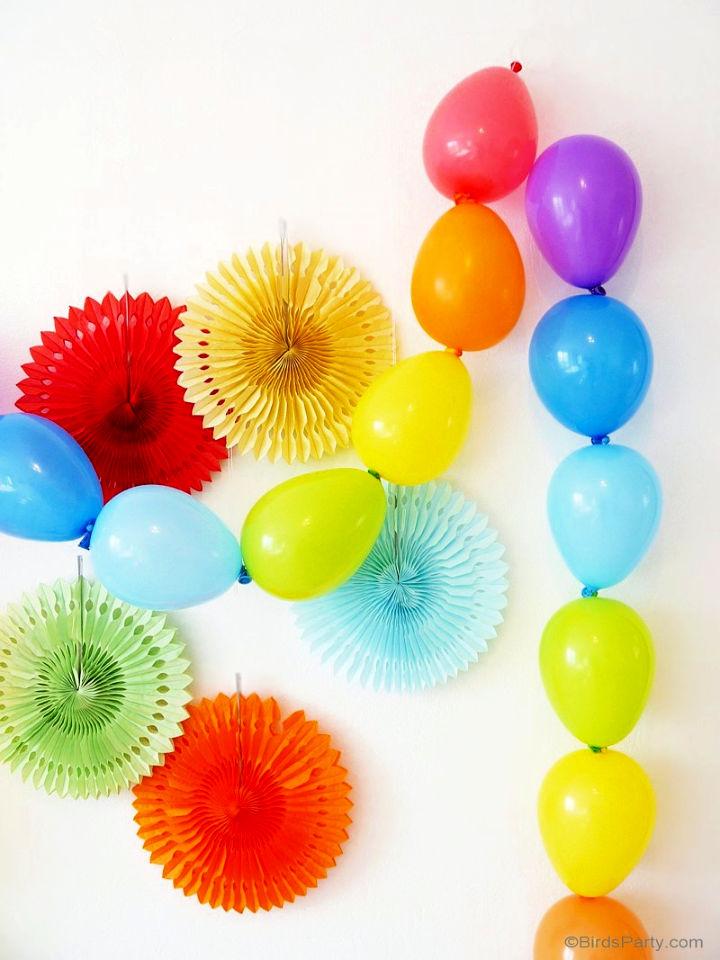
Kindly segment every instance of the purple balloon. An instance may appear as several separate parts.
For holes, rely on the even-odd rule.
[[[546,260],[563,279],[577,287],[591,289],[604,283],[618,271],[635,237],[642,209],[642,190],[637,170],[627,154],[611,141],[595,135],[576,135],[558,141],[545,150],[536,161],[528,178],[526,192],[526,212],[531,231]]]

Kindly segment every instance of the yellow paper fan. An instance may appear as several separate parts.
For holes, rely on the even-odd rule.
[[[393,334],[390,314],[373,286],[339,258],[299,243],[293,248],[265,245],[260,252],[250,250],[244,257],[234,254],[229,263],[221,263],[215,273],[209,273],[196,298],[190,299],[178,333],[179,381],[193,407],[217,438],[225,437],[228,447],[238,446],[242,453],[252,450],[256,457],[308,461],[349,445],[352,411],[373,378],[393,363]]]

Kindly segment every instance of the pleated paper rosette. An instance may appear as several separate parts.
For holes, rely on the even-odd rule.
[[[54,330],[41,333],[41,345],[31,348],[32,361],[22,366],[27,376],[18,384],[23,394],[16,404],[20,410],[49,418],[68,431],[84,449],[100,477],[106,499],[129,487],[145,484],[161,484],[187,491],[200,490],[228,455],[224,443],[214,438],[193,413],[178,384],[173,350],[182,306],[172,307],[167,297],[154,301],[146,292],[136,298],[127,294],[117,298],[109,292],[101,302],[87,298],[83,309],[71,308],[67,318],[56,317]]]
[[[137,782],[170,751],[185,718],[191,680],[183,645],[162,614],[136,609],[110,596],[103,587],[81,578],[73,583],[59,581],[53,586],[40,586],[36,594],[10,606],[0,620],[0,758],[38,786],[61,796],[94,797],[115,793]]]
[[[374,547],[359,571],[336,591],[316,599],[295,604],[295,612],[303,635],[339,672],[379,689],[412,690],[435,685],[467,669],[488,647],[488,641],[494,638],[506,603],[507,565],[502,559],[504,549],[487,519],[474,504],[444,482],[413,486],[388,485],[388,507],[384,527]]]
[[[236,254],[207,276],[195,299],[190,299],[178,334],[179,380],[195,410],[216,436],[244,453],[251,451],[259,458],[307,461],[349,446],[352,411],[373,378],[393,362],[393,334],[390,314],[373,286],[339,258],[300,243],[293,247],[265,245],[260,251],[251,250],[242,256]]]
[[[306,893],[334,865],[346,838],[351,804],[345,770],[339,764],[339,754],[325,734],[299,710],[283,718],[274,698],[220,696],[189,706],[190,716],[166,763],[135,787],[138,832],[153,862],[163,864],[163,875],[189,895],[196,895],[200,901],[225,910],[269,910]]]

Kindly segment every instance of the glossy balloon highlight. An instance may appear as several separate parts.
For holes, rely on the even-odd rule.
[[[427,174],[436,188],[448,198],[488,202],[504,196],[521,184],[530,170],[537,150],[537,122],[532,102],[525,84],[512,70],[501,67],[489,67],[473,73],[455,86],[443,99],[432,114],[424,137],[423,156]]]
[[[250,511],[243,526],[241,540],[243,562],[252,577],[262,589],[280,598],[300,600],[318,596],[339,586],[353,575],[366,558],[379,534],[385,517],[386,501],[382,483],[365,471],[347,468],[312,472],[290,479],[273,488],[257,501]]]
[[[647,701],[654,673],[654,650],[650,633],[645,623],[632,608],[615,599],[596,597],[575,600],[561,607],[546,624],[540,647],[540,670],[547,695],[559,718],[572,734],[585,744],[600,747],[610,746],[625,738],[635,726]]]
[[[652,786],[642,767],[625,754],[613,750],[596,753],[586,749],[567,754],[550,769],[541,787],[538,803],[539,825],[547,853],[560,878],[571,891],[583,897],[603,897],[620,884],[640,860],[650,840],[655,820],[655,800]]]
[[[101,487],[95,470],[81,447],[66,431],[45,418],[29,414],[16,413],[0,416],[0,532],[27,539],[49,541],[67,541],[81,538],[98,515],[103,503]]]
[[[596,590],[614,585],[624,579],[642,559],[655,535],[660,519],[662,497],[658,477],[647,460],[631,448],[613,444],[592,444],[577,450],[560,463],[552,477],[548,493],[548,515],[553,535],[567,566],[582,584]]]
[[[158,485],[146,485],[128,489],[111,499],[102,510],[93,529],[90,545],[91,556],[96,577],[113,595],[135,606],[159,610],[179,609],[204,602],[225,592],[238,577],[240,570],[240,551],[238,542],[231,532],[214,513],[193,497],[175,489]]]
[[[393,483],[407,485],[425,483],[443,473],[455,459],[465,440],[470,420],[472,397],[471,381],[466,368],[458,357],[447,351],[432,351],[405,359],[375,379],[357,405],[352,420],[352,441],[358,454],[369,469],[377,472],[385,479]]]
[[[480,204],[462,203],[444,213],[429,231],[417,255],[412,277],[411,292],[413,307],[420,324],[433,339],[453,349],[472,351],[488,348],[502,340],[516,324],[523,306],[525,291],[524,268],[516,242],[505,223],[495,212]]]
[[[548,147],[537,160],[528,179],[525,199],[528,222],[534,238],[548,263],[565,280],[574,286],[590,289],[604,283],[614,275],[622,264],[635,237],[642,210],[642,191],[639,175],[628,155],[613,142],[595,135],[577,135],[565,138]]]
[[[637,315],[620,301],[606,296],[577,295],[561,301],[548,310],[538,324],[532,337],[529,354],[531,378],[542,403],[558,421],[571,430],[589,437],[600,437],[615,431],[630,419],[643,401],[651,380],[653,364],[652,348],[646,329]]]

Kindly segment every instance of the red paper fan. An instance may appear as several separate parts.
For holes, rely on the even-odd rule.
[[[155,302],[146,292],[136,298],[126,295],[118,299],[108,292],[101,304],[88,297],[83,310],[71,307],[67,318],[55,318],[55,330],[41,333],[42,345],[31,348],[32,362],[22,365],[27,377],[18,384],[24,395],[16,402],[19,409],[51,419],[71,433],[88,454],[100,478],[106,499],[129,487],[151,483],[164,484],[186,491],[199,490],[228,454],[224,442],[215,440],[184,399],[183,389],[178,386],[173,349],[182,306],[173,308],[166,297]]]
[[[330,748],[330,740],[300,710],[282,719],[276,700],[255,695],[240,700],[241,725],[238,721],[238,698],[221,695],[188,707],[190,716],[166,761],[135,787],[138,832],[153,861],[164,865],[163,874],[188,895],[194,894],[204,903],[240,911],[272,908],[306,893],[335,863],[347,834],[350,787],[345,781],[346,770],[339,766],[339,752]]]

